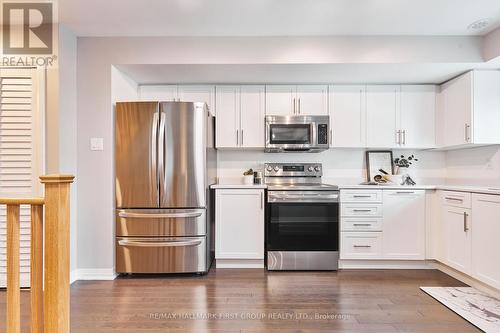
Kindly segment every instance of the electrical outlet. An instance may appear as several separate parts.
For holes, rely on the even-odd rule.
[[[103,138],[90,138],[90,150],[93,151],[103,151]]]

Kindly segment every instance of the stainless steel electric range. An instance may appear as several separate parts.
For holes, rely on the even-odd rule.
[[[267,198],[266,223],[266,261],[268,270],[334,270],[338,269],[339,247],[339,191],[337,186],[321,183],[322,165],[318,163],[265,163],[264,180],[268,187]]]

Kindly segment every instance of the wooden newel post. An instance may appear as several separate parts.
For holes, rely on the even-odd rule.
[[[49,333],[70,333],[70,297],[69,269],[70,213],[70,185],[75,177],[71,175],[47,175],[39,177],[41,181],[45,186],[45,252],[44,257],[45,261],[44,274],[44,332]]]

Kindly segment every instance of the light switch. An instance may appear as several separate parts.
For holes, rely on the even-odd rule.
[[[90,150],[93,151],[103,151],[103,138],[90,138]]]

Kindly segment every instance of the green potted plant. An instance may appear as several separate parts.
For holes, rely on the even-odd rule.
[[[401,175],[402,181],[401,180],[401,185],[414,185],[416,184],[413,180],[409,175],[407,170],[408,170],[413,163],[418,161],[418,160],[413,154],[406,157],[404,155],[400,155],[400,156],[394,159],[394,163],[395,167],[396,167],[395,172],[397,175]]]
[[[251,185],[254,184],[254,173],[253,169],[249,169],[243,173],[243,184],[247,185]]]

